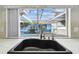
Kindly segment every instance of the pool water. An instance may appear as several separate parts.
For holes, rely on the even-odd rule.
[[[38,34],[27,34],[21,33],[21,37],[38,37],[40,35]]]
[[[22,37],[32,37],[35,36],[33,37],[38,36],[40,35],[36,34],[40,32],[40,30],[39,26],[44,26],[45,27],[44,32],[51,32],[51,24],[32,24],[34,25],[29,25],[25,27],[22,27],[20,31],[21,34],[19,35]],[[33,28],[32,30],[32,26],[35,26],[34,30]]]

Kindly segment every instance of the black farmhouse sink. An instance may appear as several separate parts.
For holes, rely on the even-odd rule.
[[[18,44],[9,51],[6,53],[11,54],[71,54],[73,53],[69,50],[65,48],[57,42],[54,40],[47,40],[33,39],[26,39],[24,40]]]

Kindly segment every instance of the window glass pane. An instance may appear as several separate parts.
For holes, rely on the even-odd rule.
[[[56,27],[64,27],[65,26],[65,14],[63,14],[63,15],[55,19],[52,19],[55,18],[57,16],[65,12],[65,9],[55,9],[55,8],[42,8],[42,9],[41,8],[39,9],[28,8],[28,9],[20,9],[19,15],[20,14],[20,33],[21,33],[21,36],[24,36],[25,35],[26,36],[27,34],[37,34],[40,33],[40,30],[43,30],[44,32],[51,32],[54,31],[54,29],[57,29]],[[56,23],[53,23],[54,21],[56,21]],[[40,27],[42,27],[42,29]],[[54,25],[54,24],[56,24]],[[63,20],[64,20],[64,21]],[[55,26],[56,25],[56,26]]]

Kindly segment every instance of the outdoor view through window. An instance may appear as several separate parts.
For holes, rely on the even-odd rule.
[[[66,21],[65,17],[66,13],[66,9],[58,8],[60,9],[56,8],[28,8],[24,9],[19,9],[19,11],[20,17],[19,15],[20,19],[20,36],[23,37],[33,36],[39,34],[41,29],[41,26],[44,32],[53,33],[57,35],[67,35],[66,28]]]

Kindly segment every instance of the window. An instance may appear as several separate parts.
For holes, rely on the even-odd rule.
[[[28,34],[30,35],[35,34],[39,34],[42,26],[44,32],[51,32],[49,33],[54,32],[54,28],[57,33],[57,28],[64,27],[65,27],[65,9],[49,8],[41,8],[43,9],[39,8],[40,9],[32,8],[27,8],[29,9],[25,8],[27,9],[19,9],[19,11],[20,17],[19,15],[20,19],[20,35],[21,37],[25,37],[29,35]]]

